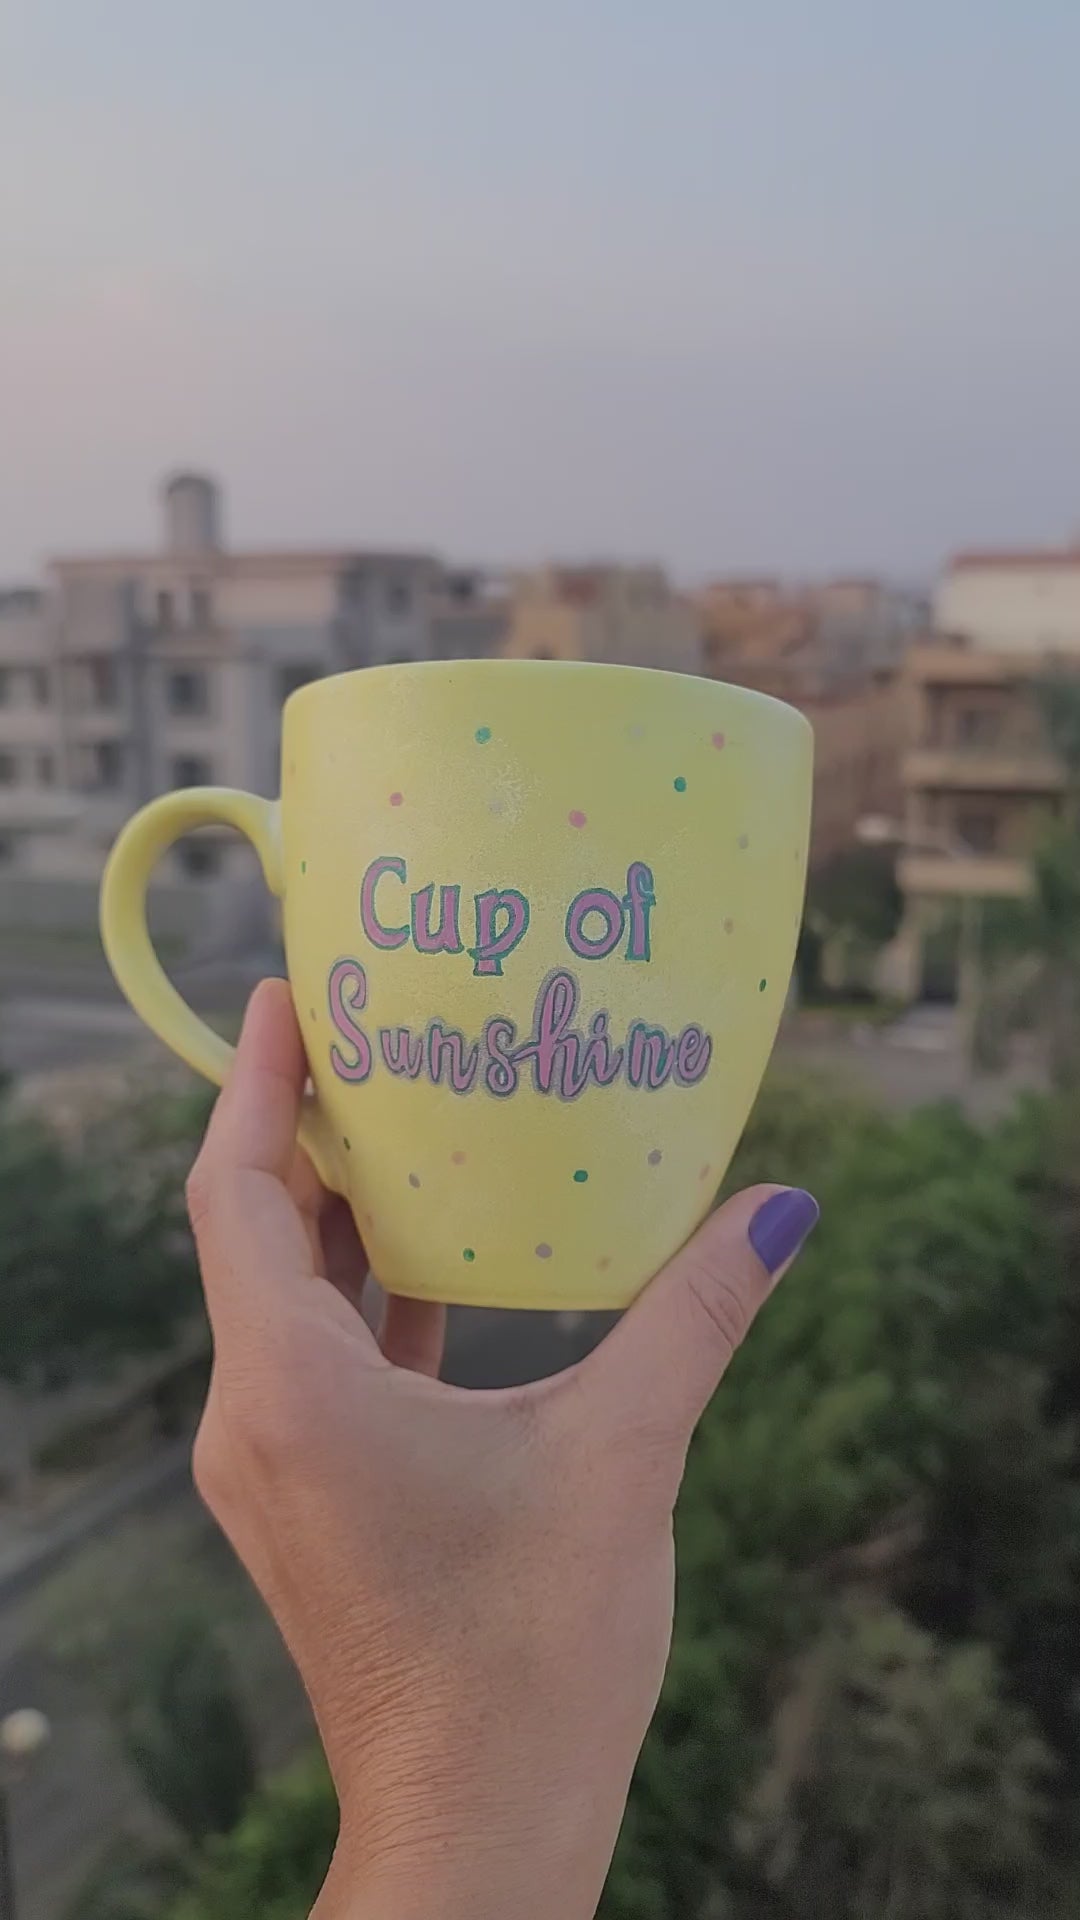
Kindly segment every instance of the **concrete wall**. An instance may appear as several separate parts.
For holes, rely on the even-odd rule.
[[[950,569],[942,576],[935,593],[933,610],[934,626],[940,633],[964,635],[982,648],[1015,652],[1080,651],[1080,551],[1073,565],[1058,559],[1046,562],[964,565]]]

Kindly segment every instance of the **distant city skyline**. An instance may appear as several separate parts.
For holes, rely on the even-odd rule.
[[[211,471],[224,483],[229,545],[399,545],[495,565],[594,555],[661,562],[684,584],[727,571],[815,575],[874,572],[919,586],[955,548],[1057,544],[1080,532],[1080,240],[1074,208],[1080,169],[1080,11],[1073,0],[918,0],[889,14],[845,0],[779,0],[729,13],[709,0],[595,0],[584,10],[560,0],[526,13],[485,0],[376,9],[327,0],[313,17],[283,0],[148,9],[133,0],[39,0],[0,19],[0,585],[35,579],[49,554],[157,544],[157,482],[177,465]]]

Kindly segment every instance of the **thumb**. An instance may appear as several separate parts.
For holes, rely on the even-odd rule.
[[[710,1216],[694,1237],[652,1281],[591,1358],[592,1392],[608,1397],[621,1411],[649,1409],[650,1424],[670,1428],[685,1443],[759,1310],[818,1221],[819,1209],[812,1195],[800,1189],[757,1186],[734,1197]]]

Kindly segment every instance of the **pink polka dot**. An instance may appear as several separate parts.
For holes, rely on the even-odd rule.
[[[703,1182],[708,1178],[712,1168],[707,1164],[701,1167],[699,1175],[699,1180]]]
[[[587,818],[585,814],[578,810],[574,810],[569,813],[568,819],[570,824],[574,827],[579,829],[584,827],[587,822]]]
[[[553,1249],[548,1243],[541,1243],[536,1246],[535,1251],[536,1257],[545,1260],[551,1258]]]
[[[452,1163],[457,1166],[465,1164],[467,1157],[466,1151],[460,1150],[455,1150],[451,1155]]]
[[[738,838],[738,846],[740,850],[746,850],[749,846],[749,834],[743,833]]]
[[[648,1156],[648,1164],[651,1166],[658,1166],[662,1161],[663,1156],[661,1149],[653,1149]]]
[[[735,924],[734,920],[730,917],[724,919],[723,927],[724,932],[729,935],[734,932]]]
[[[717,732],[712,735],[712,743],[715,749],[722,750],[725,745],[725,736],[723,732]]]
[[[610,1256],[603,1256],[596,1263],[598,1271],[604,1271],[608,1270],[611,1264]]]
[[[403,794],[400,792],[393,792],[388,799],[391,806],[396,807],[403,805]]]

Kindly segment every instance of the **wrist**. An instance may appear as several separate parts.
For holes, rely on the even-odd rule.
[[[423,1854],[410,1853],[408,1861],[374,1861],[345,1835],[340,1839],[326,1880],[309,1920],[508,1920],[547,1920],[554,1911],[564,1920],[595,1920],[596,1897],[576,1903],[568,1891],[544,1885],[545,1875],[530,1873],[527,1862],[512,1862],[489,1856],[479,1836],[470,1833],[459,1846],[451,1843]]]

